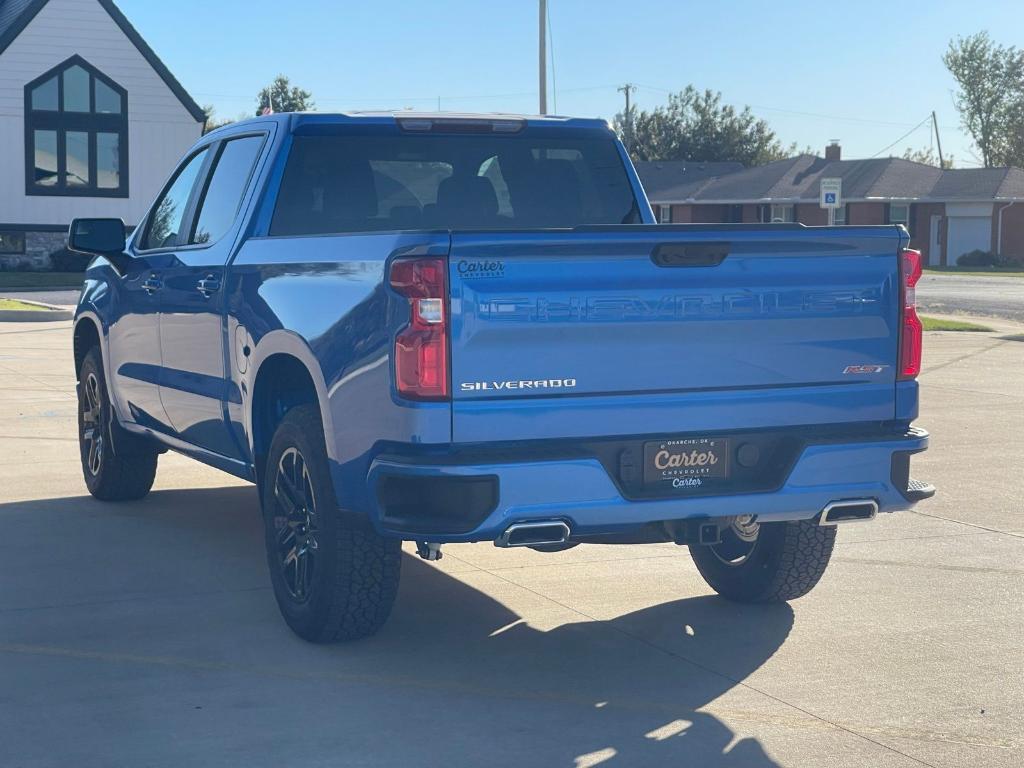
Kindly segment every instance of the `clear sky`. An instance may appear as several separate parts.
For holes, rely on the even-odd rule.
[[[821,150],[830,138],[841,139],[845,158],[900,154],[906,149],[932,146],[928,124],[885,149],[936,110],[945,154],[953,154],[958,167],[979,164],[951,101],[955,86],[940,60],[950,38],[986,29],[1002,44],[1024,46],[1024,3],[1020,0],[974,0],[804,2],[657,0],[629,2],[602,0],[549,0],[554,64],[548,111],[569,115],[612,118],[624,102],[616,87],[626,82],[637,83],[636,104],[647,109],[664,102],[667,92],[689,85],[720,90],[728,103],[747,105],[769,122],[782,141]],[[430,0],[295,0],[269,3],[256,0],[180,0],[169,4],[144,0],[116,0],[124,12],[199,104],[214,104],[219,116],[234,118],[254,110],[256,92],[280,72],[313,93],[318,110],[438,108],[455,111],[537,112],[537,0]]]

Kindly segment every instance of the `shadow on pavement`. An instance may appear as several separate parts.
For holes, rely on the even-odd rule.
[[[280,621],[268,586],[254,490],[244,487],[155,492],[145,502],[106,506],[85,497],[0,504],[8,542],[47,536],[45,549],[10,547],[0,574],[0,683],[20,696],[0,695],[0,717],[18,726],[12,759],[83,756],[92,739],[111,764],[185,765],[245,756],[245,764],[350,765],[698,766],[712,768],[776,766],[757,739],[739,736],[715,716],[699,710],[711,702],[759,731],[765,703],[750,691],[729,692],[772,656],[788,636],[794,616],[788,605],[740,608],[710,596],[682,599],[596,622],[493,574],[471,570],[452,576],[411,556],[404,557],[402,588],[390,622],[377,637],[349,645],[313,646],[294,638]],[[541,632],[498,600],[509,594],[539,624],[559,627]],[[102,734],[107,719],[131,737],[114,742]],[[44,732],[45,723],[64,722],[58,731]]]

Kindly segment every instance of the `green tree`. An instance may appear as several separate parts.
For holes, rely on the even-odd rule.
[[[631,108],[629,112],[616,115],[615,126],[633,160],[738,161],[748,166],[764,164],[795,153],[795,147],[784,148],[766,122],[755,117],[747,106],[738,112],[733,106],[722,104],[722,93],[709,90],[699,91],[691,85],[678,93],[669,95],[667,104],[648,111]]]
[[[291,85],[289,78],[280,73],[269,87],[262,88],[257,97],[257,115],[263,114],[264,109],[269,107],[275,112],[288,112],[309,111],[315,108],[311,92]]]
[[[903,159],[909,160],[915,162],[942,168],[947,169],[953,168],[954,157],[950,155],[945,157],[941,165],[937,156],[934,151],[930,148],[915,150],[908,147],[902,155]]]
[[[206,117],[206,121],[204,127],[204,134],[234,122],[230,119],[224,118],[225,119],[217,118],[214,105],[204,105],[203,110]]]
[[[964,128],[971,136],[980,153],[983,164],[987,167],[1024,164],[1024,140],[1020,134],[1024,125],[1024,53],[1012,46],[1008,47],[996,44],[986,31],[966,37],[958,37],[951,42],[942,60],[960,87],[954,99]]]

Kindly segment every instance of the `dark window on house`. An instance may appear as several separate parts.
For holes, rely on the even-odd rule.
[[[743,223],[743,205],[730,205],[728,208],[728,217],[727,221],[730,223]]]
[[[220,151],[218,159],[199,208],[197,222],[191,243],[211,243],[220,239],[230,228],[234,220],[263,142],[263,135],[244,137],[227,141]]]
[[[20,254],[25,253],[25,233],[16,231],[0,231],[0,254]]]
[[[911,208],[910,204],[902,203],[893,203],[889,205],[889,212],[888,216],[890,224],[900,224],[910,230],[911,226]]]
[[[66,195],[96,197],[126,197],[128,193],[128,131],[126,91],[78,56],[74,56],[25,85],[25,127],[26,195]]]
[[[155,204],[149,216],[144,235],[139,246],[142,250],[177,247],[186,244],[187,235],[181,232],[190,200],[208,151],[208,146],[190,157],[179,169],[171,182]]]

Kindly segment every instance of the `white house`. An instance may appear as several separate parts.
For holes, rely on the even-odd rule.
[[[0,0],[0,268],[49,268],[49,254],[63,247],[69,221],[76,217],[121,217],[128,226],[135,226],[184,152],[203,132],[205,113],[192,99],[111,0]]]

